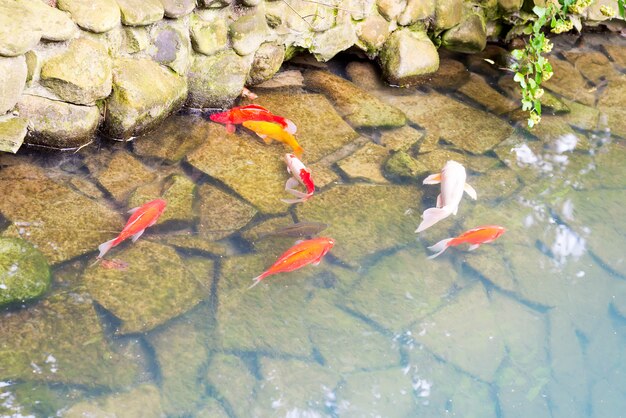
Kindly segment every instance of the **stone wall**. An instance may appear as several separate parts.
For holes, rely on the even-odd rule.
[[[453,51],[472,52],[483,50],[488,36],[498,36],[498,18],[520,12],[521,0],[337,0],[0,0],[0,151],[16,151],[23,142],[48,147],[66,149],[77,148],[90,141],[98,129],[113,138],[127,138],[138,135],[184,105],[197,108],[230,106],[246,84],[253,85],[271,78],[283,62],[299,51],[308,51],[323,62],[349,48],[357,48],[379,61],[385,77],[392,84],[409,84],[415,77],[437,70],[439,61],[437,50],[431,39],[440,39],[442,46]],[[589,17],[598,20],[606,18],[598,11],[601,5],[610,4],[617,10],[616,1],[599,0],[589,11]]]

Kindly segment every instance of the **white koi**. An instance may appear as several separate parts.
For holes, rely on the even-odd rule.
[[[285,159],[288,173],[292,175],[287,181],[285,185],[285,190],[293,195],[297,197],[297,199],[280,199],[284,202],[289,204],[303,202],[309,199],[313,195],[315,188],[311,175],[311,171],[305,167],[303,163],[293,154],[286,154]],[[307,192],[305,193],[295,189],[300,184],[306,187]]]

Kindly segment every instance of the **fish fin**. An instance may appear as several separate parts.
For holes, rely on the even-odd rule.
[[[315,266],[319,266],[319,265],[321,262],[321,258],[311,263],[311,265]]]
[[[118,239],[116,238],[113,239],[103,243],[98,246],[98,249],[100,252],[97,258],[99,259],[103,257],[114,245],[116,245],[115,241]]]
[[[236,129],[235,125],[233,124],[227,123],[226,125],[226,129],[228,133],[235,133]]]
[[[440,193],[437,197],[436,206],[437,208],[441,208],[443,205],[441,194]]]
[[[299,183],[297,179],[293,177],[291,177],[286,181],[285,186],[285,190],[288,191],[293,190],[295,186],[296,187],[297,187]]]
[[[454,206],[451,210],[451,213],[456,216],[458,211],[458,205]]]
[[[254,287],[260,283],[263,279],[265,277],[263,274],[251,279],[255,282],[250,286],[249,285],[248,290]]]
[[[126,213],[132,214],[137,211],[140,207],[137,207],[133,208],[127,211],[129,212]]]
[[[480,248],[480,244],[473,244],[468,247],[468,251],[472,251],[478,248],[479,246]]]
[[[255,132],[255,134],[259,137],[267,144],[271,144],[272,142],[272,138],[269,137],[265,134],[263,134]]]
[[[298,159],[301,159],[304,152],[303,148],[299,146],[295,146],[297,147],[294,147],[294,153]]]
[[[290,120],[285,118],[286,125],[285,131],[293,135],[295,135],[295,134],[297,130],[297,126]]]
[[[311,196],[307,193],[301,192],[297,190],[291,189],[286,189],[286,191],[299,198],[301,198],[301,199],[310,197]]]
[[[442,240],[438,242],[432,246],[427,247],[430,251],[435,251],[436,253],[432,255],[427,257],[427,259],[432,259],[438,256],[442,253],[449,247],[449,243],[454,239],[452,238],[448,238]]]
[[[423,184],[439,184],[441,181],[441,173],[438,173],[430,175],[424,179]]]
[[[144,233],[145,229],[143,229],[136,233],[137,234],[132,235],[132,241],[133,243],[137,241],[137,239],[139,239],[143,233]]]
[[[444,206],[443,208],[432,208],[426,209],[422,215],[423,220],[418,227],[415,232],[418,233],[426,229],[449,216],[452,213],[448,207]]]
[[[279,199],[283,202],[288,204],[292,204],[304,202],[305,200],[301,198],[297,199]]]
[[[477,194],[475,190],[472,186],[467,183],[465,183],[464,186],[464,191],[474,200],[478,199],[477,198]]]

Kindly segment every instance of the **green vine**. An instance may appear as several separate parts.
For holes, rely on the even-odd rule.
[[[522,110],[530,112],[527,122],[530,129],[540,122],[542,110],[540,100],[545,91],[541,87],[542,82],[549,80],[553,74],[552,67],[548,59],[542,55],[548,53],[552,50],[552,44],[546,36],[544,29],[549,25],[551,32],[556,34],[570,31],[574,28],[581,30],[580,14],[590,5],[593,0],[559,0],[558,3],[549,3],[544,7],[534,6],[533,11],[534,15],[532,23],[524,28],[523,33],[530,35],[524,49],[516,49],[511,52],[516,61],[509,68],[515,72],[514,79],[520,86],[522,94]],[[626,0],[617,0],[623,5]]]

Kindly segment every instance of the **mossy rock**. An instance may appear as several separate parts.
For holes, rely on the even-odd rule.
[[[233,354],[217,353],[211,358],[205,378],[208,382],[225,402],[232,408],[236,416],[243,417],[248,416],[257,403],[255,391],[257,386],[257,380],[248,368],[245,361]],[[234,380],[238,383],[235,385],[231,384]]]
[[[390,155],[386,160],[384,164],[384,172],[386,177],[396,181],[417,181],[417,177],[428,172],[427,167],[422,164],[419,160],[414,158],[408,153],[403,151],[399,151]]]
[[[21,146],[28,132],[28,119],[12,117],[4,118],[6,117],[0,117],[0,152],[7,152],[16,153]]]
[[[121,15],[119,7],[115,0],[57,0],[57,7],[62,10],[70,13],[73,21],[83,29],[97,33],[103,33],[111,30],[120,24]]]
[[[391,34],[383,46],[379,55],[379,58],[385,79],[390,83],[395,85],[406,86],[417,83],[421,80],[421,76],[435,72],[439,65],[439,56],[435,47],[425,32],[419,31],[413,31],[407,28],[403,28],[395,31]]]
[[[27,63],[24,56],[16,57],[0,57],[0,89],[3,93],[0,97],[0,115],[3,115],[13,108],[17,102],[23,91],[27,80]]]
[[[158,418],[163,416],[164,412],[161,405],[161,396],[159,390],[156,386],[149,384],[143,384],[129,391],[99,398],[91,401],[84,401],[74,405],[70,408],[63,412],[63,416],[69,418],[77,418],[89,416],[98,417],[104,417],[141,416],[147,418]]]
[[[21,302],[41,296],[48,288],[51,280],[49,267],[43,254],[26,241],[14,238],[0,238],[0,306],[8,304]]]

